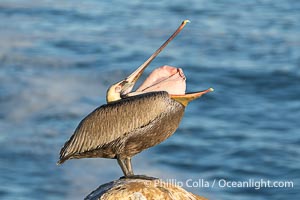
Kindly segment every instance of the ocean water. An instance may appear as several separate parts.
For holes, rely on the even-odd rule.
[[[145,174],[183,185],[186,189],[209,199],[248,200],[284,199],[295,200],[300,198],[300,48],[300,2],[295,0],[219,1],[215,0],[159,1],[144,2],[140,1],[70,1],[0,0],[0,195],[0,199],[24,200],[31,199],[82,199],[99,185],[122,176],[121,171],[115,160],[101,159],[70,160],[61,166],[56,166],[60,149],[73,132],[80,120],[96,107],[105,103],[105,93],[109,85],[125,77],[149,57],[168,37],[185,18],[191,21],[179,35],[153,62],[145,73],[149,74],[155,68],[166,64],[183,68],[186,75],[188,91],[195,91],[213,87],[215,91],[190,104],[176,133],[162,144],[145,151],[133,158],[133,166],[136,174]],[[262,188],[246,187],[231,187],[233,182],[268,181],[272,184]],[[293,187],[271,187],[276,181],[293,183]],[[228,183],[225,188],[224,181]]]

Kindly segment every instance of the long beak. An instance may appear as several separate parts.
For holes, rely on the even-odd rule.
[[[171,98],[185,106],[187,106],[188,103],[193,100],[198,98],[207,93],[214,91],[213,87],[203,91],[192,93],[190,93],[182,95],[170,95]]]
[[[127,87],[125,90],[127,91],[125,92],[130,92],[136,82],[142,74],[146,68],[157,56],[168,44],[171,41],[178,35],[185,26],[185,25],[191,21],[188,20],[184,20],[174,33],[153,53],[141,66],[139,66],[137,70],[136,70],[130,75],[125,79]]]

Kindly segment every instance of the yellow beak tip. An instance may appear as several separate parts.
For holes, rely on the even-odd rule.
[[[191,21],[187,19],[183,21],[183,24],[186,24],[191,22]]]
[[[214,90],[214,88],[209,88],[210,92],[213,92]]]

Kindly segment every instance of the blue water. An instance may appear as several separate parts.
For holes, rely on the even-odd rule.
[[[235,188],[213,186],[205,187],[184,187],[189,190],[210,199],[247,200],[284,199],[295,200],[300,198],[300,69],[300,2],[296,0],[218,1],[214,0],[166,1],[152,1],[144,4],[139,1],[99,1],[95,0],[79,1],[43,1],[1,0],[0,5],[0,193],[0,199],[81,199],[101,184],[122,176],[116,161],[104,159],[90,159],[72,160],[61,166],[56,165],[60,148],[70,136],[81,119],[96,107],[105,103],[105,92],[109,85],[125,77],[150,56],[177,27],[184,18],[192,21],[151,65],[145,74],[159,66],[167,64],[183,68],[187,78],[188,92],[214,87],[215,91],[190,104],[186,110],[185,116],[177,132],[165,142],[134,157],[133,162],[135,173],[182,181],[203,179],[211,184],[214,180],[243,181],[249,180],[292,181],[295,187],[257,189],[241,187]]]

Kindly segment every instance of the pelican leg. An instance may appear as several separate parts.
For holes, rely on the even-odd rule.
[[[131,158],[130,157],[126,157],[128,158],[125,158],[125,164],[127,168],[128,172],[128,176],[134,176],[134,175],[131,162]]]
[[[127,167],[125,163],[125,159],[120,159],[122,158],[117,157],[118,164],[119,164],[122,170],[125,177],[129,176],[128,175],[128,171]]]
[[[117,157],[118,164],[119,164],[123,172],[125,178],[126,177],[130,177],[134,176],[131,163],[131,158],[129,157],[122,159],[124,158]]]
[[[146,176],[147,175],[134,175],[131,162],[131,157],[126,157],[128,158],[120,159],[122,158],[117,158],[118,160],[118,162],[122,169],[124,174],[125,175],[119,178],[121,179],[136,179],[153,180],[158,179],[158,178]]]

